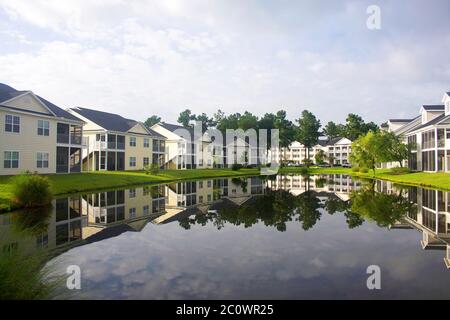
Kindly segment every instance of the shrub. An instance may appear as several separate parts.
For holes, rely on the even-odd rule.
[[[359,172],[364,173],[368,173],[369,169],[366,167],[361,167],[360,169],[359,167]]]
[[[146,165],[144,168],[145,173],[148,175],[148,174],[157,175],[159,174],[160,168],[158,164],[152,163],[153,164]]]
[[[237,163],[233,163],[231,168],[232,168],[233,171],[237,171],[241,169],[242,167],[242,165]]]
[[[394,167],[396,168],[392,168],[391,171],[392,174],[397,175],[410,173],[410,169],[409,168],[401,167]]]
[[[0,281],[1,285],[0,296],[0,300],[47,299],[53,298],[57,287],[63,282],[64,278],[52,274],[53,271],[50,267],[46,267],[45,264],[49,257],[42,252],[32,254],[24,254],[13,250],[0,252]]]
[[[354,172],[357,172],[361,169],[359,167],[355,166],[350,169]]]
[[[16,203],[23,207],[34,207],[45,206],[50,204],[52,199],[52,194],[50,188],[50,184],[47,178],[45,177],[34,174],[25,174],[17,176],[13,180],[13,193],[14,199]]]
[[[309,171],[307,167],[301,167],[299,172],[300,172],[301,175],[308,175],[309,173]]]

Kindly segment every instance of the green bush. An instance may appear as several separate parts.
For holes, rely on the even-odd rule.
[[[308,175],[309,173],[309,171],[307,167],[301,167],[299,171],[301,175]]]
[[[0,295],[0,300],[16,300],[49,299],[53,298],[57,286],[62,283],[63,278],[52,276],[52,270],[44,266],[49,257],[40,252],[32,255],[28,254],[21,254],[14,250],[8,252],[4,250],[0,254],[0,282],[1,286]]]
[[[36,174],[25,174],[14,177],[12,185],[13,191],[14,201],[19,205],[26,208],[45,206],[50,204],[52,199],[52,194],[50,188],[50,184],[47,178]]]
[[[359,167],[355,166],[350,169],[354,172],[357,172],[361,169]]]
[[[360,169],[359,167],[359,172],[364,173],[368,173],[369,169],[365,167],[361,167]]]
[[[153,164],[146,165],[144,168],[144,170],[147,175],[150,174],[154,175],[158,175],[160,171],[160,168],[158,164],[152,163]]]
[[[237,163],[233,163],[231,168],[232,168],[233,171],[237,171],[241,169],[242,167],[242,165]]]
[[[396,167],[391,169],[391,173],[397,175],[410,173],[410,169],[409,168],[401,167]]]

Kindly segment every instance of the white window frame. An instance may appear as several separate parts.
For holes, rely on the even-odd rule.
[[[136,139],[137,141],[136,137],[130,137],[129,144],[130,147],[136,147]]]
[[[144,138],[143,141],[143,147],[145,148],[149,148],[150,146],[150,139],[148,138]]]
[[[14,151],[6,150],[8,151],[4,151],[3,156],[4,154],[3,164],[3,168],[6,169],[18,169],[20,166],[20,152],[18,151]],[[15,153],[17,153],[17,167],[13,167],[12,165],[14,160],[13,155]],[[5,166],[6,161],[9,161],[9,167]],[[9,153],[9,159],[7,159],[6,154]]]
[[[49,153],[47,152],[37,152],[36,155],[36,167],[39,168],[49,168]],[[43,165],[46,164],[46,166]],[[41,166],[38,165],[40,164]],[[40,158],[42,159],[39,159]]]
[[[143,165],[144,167],[150,164],[150,160],[149,159],[151,158],[147,157],[143,157]]]
[[[133,208],[129,208],[129,217],[131,218],[135,218],[136,216],[136,209],[134,206]]]
[[[5,132],[19,134],[20,132],[20,125],[21,121],[20,120],[20,116],[10,115],[12,114],[6,114],[5,117],[5,121],[4,130]],[[11,126],[11,130],[7,130],[7,125],[9,125]],[[11,122],[8,121],[8,117],[12,118],[11,119]],[[18,119],[18,123],[15,123],[15,120]],[[16,132],[14,129],[16,127],[18,128]]]
[[[149,205],[144,205],[143,208],[143,215],[148,215],[150,213],[150,209]]]
[[[50,123],[48,120],[44,120],[40,119],[38,120],[37,131],[37,135],[40,136],[49,136],[50,130]],[[42,133],[40,133],[40,130],[42,130]],[[42,127],[41,125],[42,123]],[[47,123],[47,127],[46,125]]]
[[[132,167],[136,167],[136,157],[129,157],[129,166]]]

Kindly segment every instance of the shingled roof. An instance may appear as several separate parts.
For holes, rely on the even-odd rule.
[[[62,118],[70,120],[83,122],[81,120],[73,115],[52,103],[38,95],[34,95],[57,117]],[[5,84],[0,83],[0,106],[4,102],[19,96],[28,92],[33,93],[28,90],[17,90]],[[22,111],[26,112],[37,113],[23,108],[11,107],[13,109]],[[6,107],[8,106],[3,106]]]
[[[105,129],[105,130],[121,132],[127,132],[140,122],[132,119],[128,119],[116,114],[97,110],[80,107],[70,108],[80,115],[93,122]],[[163,136],[151,129],[144,125],[145,129],[148,131],[149,135],[163,138]]]

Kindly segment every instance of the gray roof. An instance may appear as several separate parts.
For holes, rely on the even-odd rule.
[[[417,126],[421,125],[421,118],[423,118],[419,115],[408,123],[394,131],[397,134],[406,134],[404,133],[412,132]]]
[[[442,122],[446,122],[450,119],[450,115],[441,114],[435,118],[423,124],[416,127],[412,130],[409,132],[411,132],[427,127],[432,125],[436,125]]]
[[[137,124],[140,122],[131,119],[127,119],[119,115],[102,111],[80,107],[70,108],[79,114],[84,117],[102,127],[107,130],[119,132],[127,132]],[[163,138],[164,137],[153,130],[144,125],[145,129],[147,130],[149,135],[155,136]]]
[[[193,136],[194,131],[193,127],[186,127],[178,125],[166,123],[165,122],[161,122],[157,124],[161,125],[164,128],[172,132],[174,132],[179,129],[184,129],[189,131],[192,136]]]
[[[400,122],[404,123],[402,122],[408,123],[412,121],[413,120],[415,119],[389,119],[390,122]]]
[[[80,119],[71,114],[45,99],[37,95],[38,98],[56,117],[63,118],[70,120],[82,122]],[[9,100],[18,96],[25,93],[29,92],[31,91],[20,91],[13,88],[5,84],[0,83],[0,103]],[[11,107],[11,109],[32,113],[37,113],[26,109],[14,107]]]
[[[342,137],[337,137],[332,139],[331,139],[327,141],[326,145],[333,145],[340,141],[340,140],[344,138]]]
[[[423,108],[428,111],[435,111],[433,110],[439,111],[443,111],[444,109],[444,105],[423,105]]]

